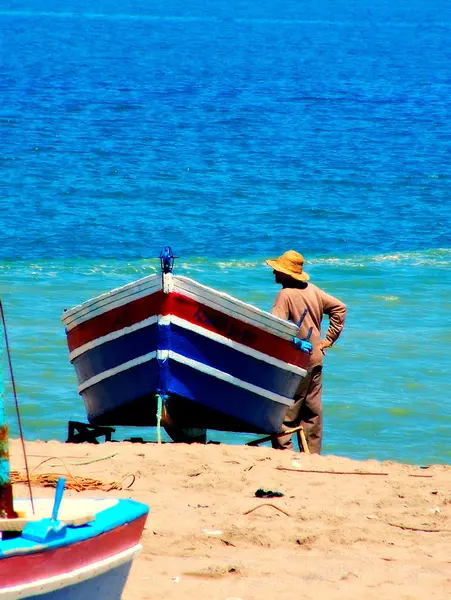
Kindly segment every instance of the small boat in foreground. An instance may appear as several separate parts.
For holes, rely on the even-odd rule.
[[[163,411],[174,422],[185,428],[199,428],[258,433],[278,433],[301,379],[305,376],[311,344],[298,338],[299,327],[186,277],[173,275],[174,258],[171,248],[167,246],[160,255],[162,274],[154,274],[104,294],[66,311],[62,317],[66,332],[70,359],[78,378],[78,391],[83,398],[89,422],[93,425],[116,425],[155,426]]]
[[[148,506],[134,501],[110,498],[88,499],[63,499],[64,479],[59,480],[54,502],[48,499],[33,499],[13,500],[8,451],[8,430],[5,420],[3,379],[0,371],[0,600],[34,599],[43,600],[120,600],[132,562],[141,550],[140,540],[148,512]],[[4,324],[3,309],[0,301],[0,313]],[[5,341],[8,349],[6,331],[4,327]]]

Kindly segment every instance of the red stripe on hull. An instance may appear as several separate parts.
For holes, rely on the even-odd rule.
[[[161,291],[130,302],[126,304],[112,309],[81,323],[69,331],[67,335],[69,351],[71,352],[75,349],[83,345],[100,337],[133,325],[155,314],[160,314],[162,305],[166,295]]]
[[[164,305],[163,314],[171,314],[242,344],[248,347],[284,361],[305,368],[308,363],[308,355],[297,350],[290,341],[283,339],[260,328],[246,323],[239,319],[229,316],[224,313],[209,307],[180,294],[172,293],[168,297]]]
[[[0,580],[2,589],[29,583],[54,576],[61,575],[97,562],[120,553],[138,544],[146,521],[147,515],[90,539],[55,549],[26,555],[21,555],[0,559]]]
[[[123,328],[140,322],[145,319],[157,314],[168,315],[174,315],[212,332],[219,334],[239,343],[283,361],[305,368],[308,364],[308,355],[296,349],[290,341],[279,337],[264,330],[202,304],[195,300],[174,292],[166,294],[160,291],[149,296],[133,301],[128,304],[111,310],[82,323],[68,332],[68,349],[72,351],[84,344]]]

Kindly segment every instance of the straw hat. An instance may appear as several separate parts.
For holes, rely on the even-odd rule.
[[[294,279],[305,282],[309,280],[309,275],[303,271],[304,257],[299,253],[293,250],[289,250],[276,259],[272,259],[266,260],[266,264],[275,270],[290,276]]]

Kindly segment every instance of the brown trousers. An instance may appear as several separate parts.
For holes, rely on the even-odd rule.
[[[305,436],[310,453],[315,454],[321,454],[322,435],[322,364],[312,368],[302,380],[294,397],[296,402],[288,409],[282,426],[282,430],[290,429],[302,425],[304,429]],[[292,435],[288,435],[277,438],[273,438],[272,443],[273,448],[280,449],[293,449]],[[299,448],[302,453],[302,446],[299,442]],[[298,443],[300,438],[298,434]]]

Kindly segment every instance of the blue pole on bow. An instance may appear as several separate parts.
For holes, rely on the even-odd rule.
[[[163,275],[172,272],[174,265],[174,259],[176,258],[173,253],[171,246],[165,246],[161,252],[159,257],[160,259],[160,264]]]

